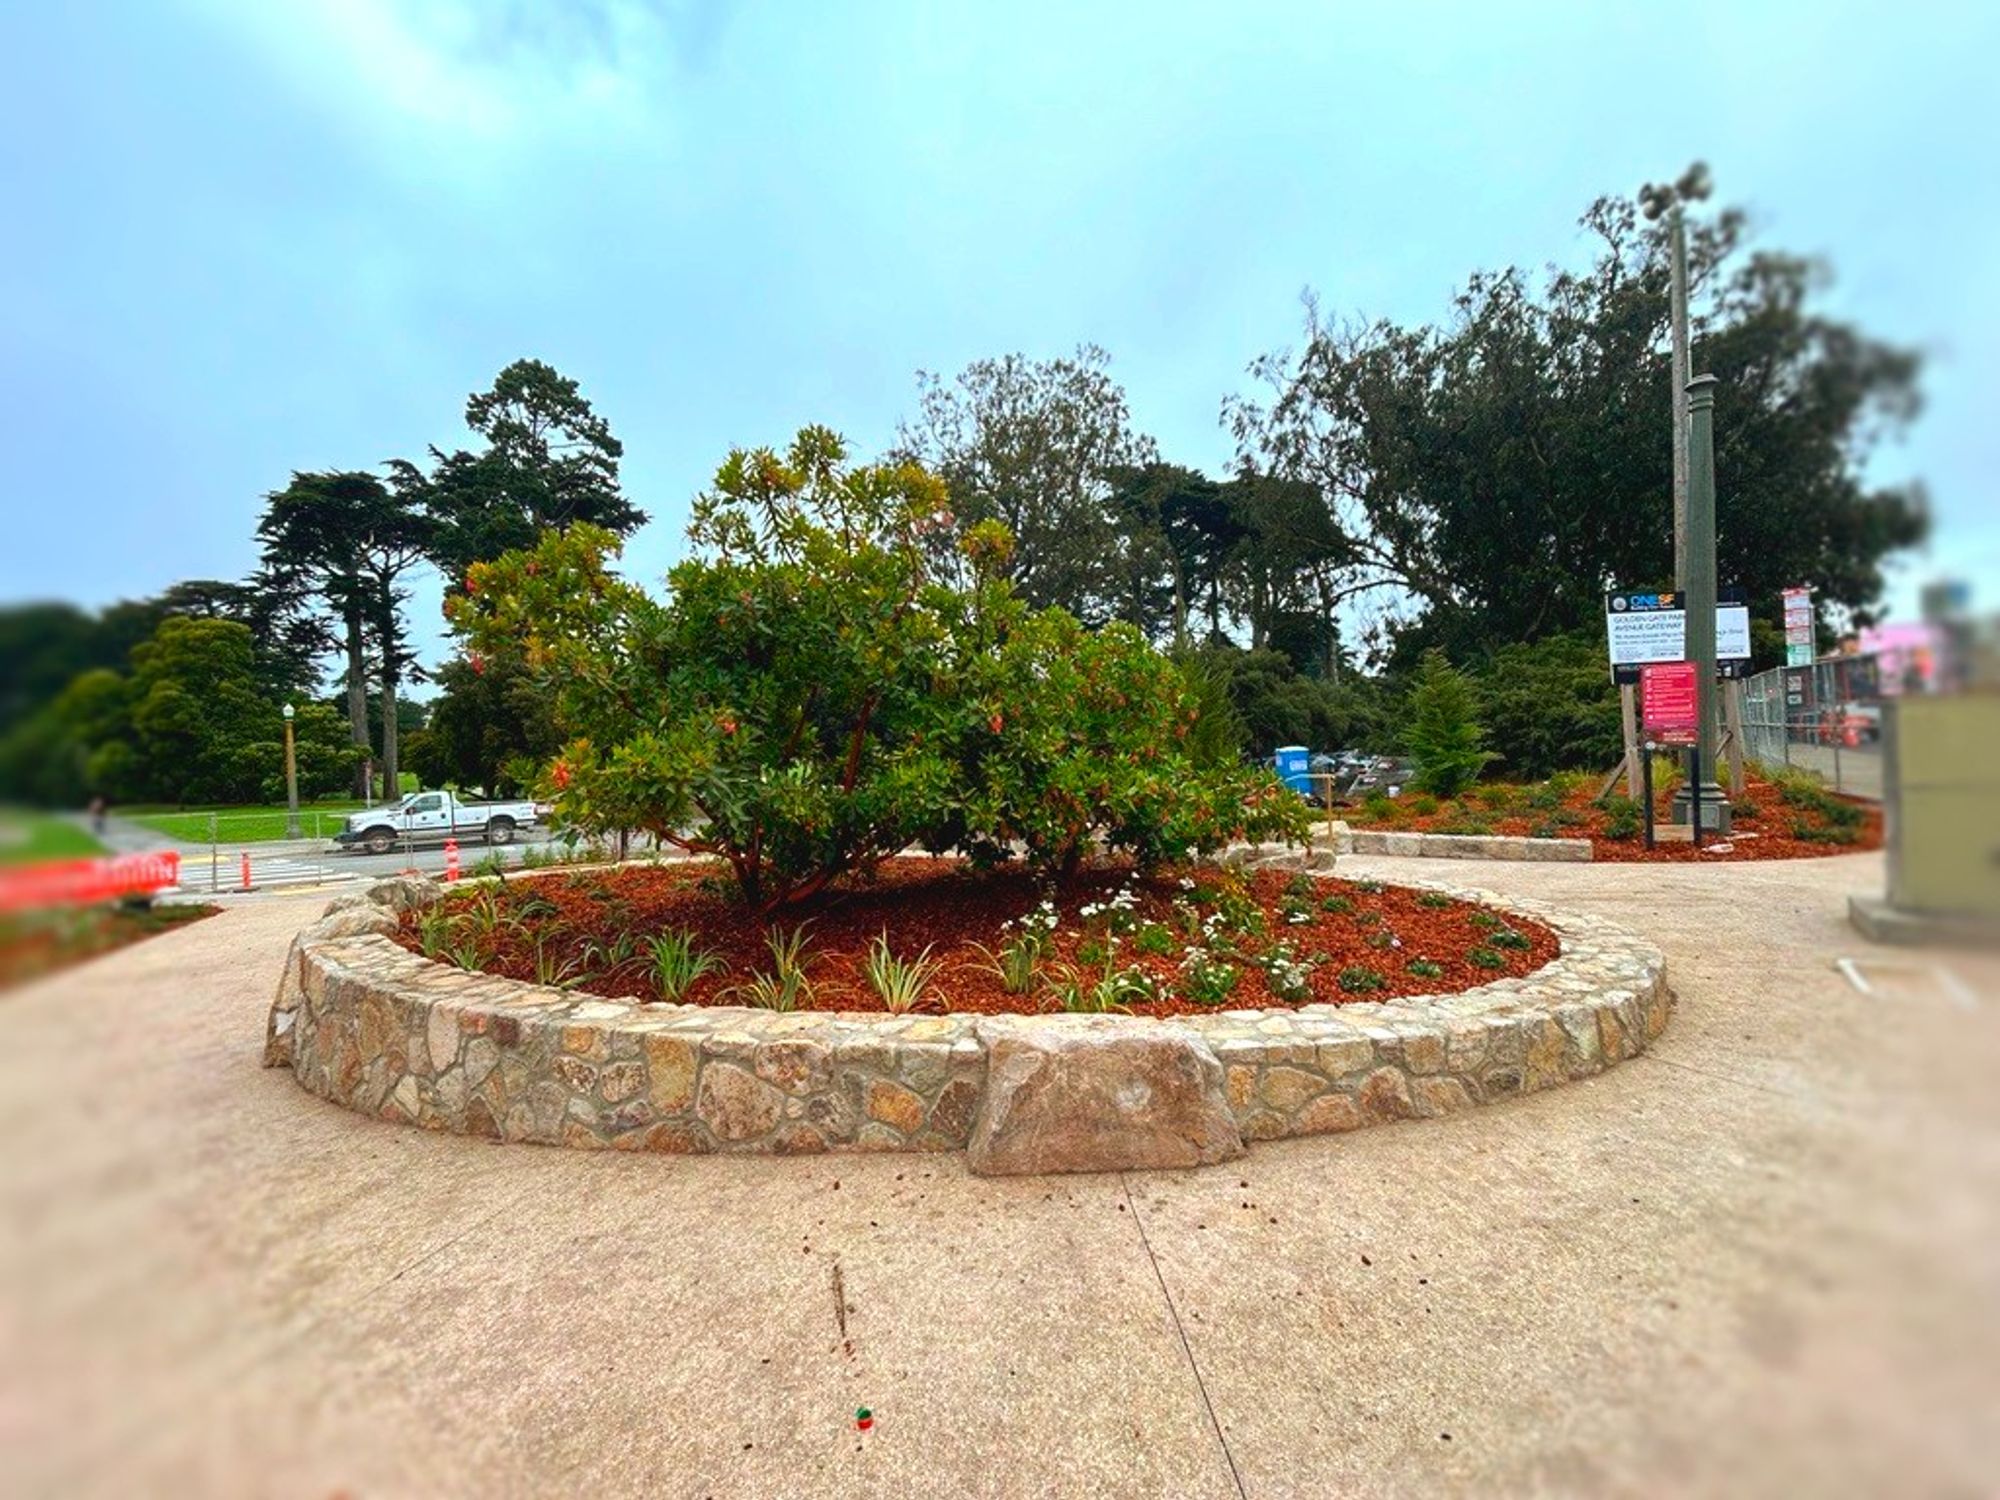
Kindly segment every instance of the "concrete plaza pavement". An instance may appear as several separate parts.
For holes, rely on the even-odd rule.
[[[1345,861],[1342,874],[1417,874],[1554,900],[1621,920],[1663,945],[1680,1008],[1656,1051],[1594,1080],[1451,1118],[1257,1147],[1239,1164],[1184,1173],[982,1181],[955,1157],[645,1158],[493,1144],[371,1122],[315,1100],[258,1062],[264,1014],[286,944],[325,896],[253,903],[0,998],[0,1491],[25,1494],[1292,1496],[1449,1493],[1990,1495],[2000,1384],[2000,985],[1989,966],[1953,961],[1958,991],[1921,969],[1867,969],[1877,993],[1859,994],[1833,961],[1870,952],[1842,922],[1847,893],[1880,888],[1879,856],[1717,867]]]

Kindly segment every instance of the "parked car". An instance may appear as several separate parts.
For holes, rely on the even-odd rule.
[[[1307,800],[1319,806],[1326,801],[1330,787],[1336,802],[1358,801],[1373,795],[1397,796],[1412,774],[1411,762],[1399,757],[1374,755],[1357,751],[1313,752],[1301,761],[1296,751],[1287,763],[1287,746],[1263,762]]]
[[[547,810],[533,801],[463,801],[450,791],[436,790],[411,793],[397,803],[348,815],[343,829],[334,836],[334,842],[350,849],[359,848],[374,854],[385,854],[399,845],[442,842],[450,838],[479,838],[491,846],[509,845],[522,830],[539,824]]]

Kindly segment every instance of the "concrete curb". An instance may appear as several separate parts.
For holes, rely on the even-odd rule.
[[[1335,822],[1330,829],[1315,830],[1312,843],[1341,855],[1365,855],[1544,862],[1591,862],[1593,855],[1591,842],[1583,839],[1556,839],[1490,835],[1457,835],[1353,829],[1344,822]]]

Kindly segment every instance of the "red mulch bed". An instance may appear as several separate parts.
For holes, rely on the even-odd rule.
[[[21,984],[219,912],[219,907],[161,903],[150,906],[103,905],[32,910],[0,915],[0,989]]]
[[[1883,842],[1883,821],[1879,805],[1846,798],[1834,799],[1859,809],[1863,817],[1853,842],[1842,843],[1798,837],[1795,828],[1800,823],[1815,831],[1831,831],[1831,821],[1814,808],[1788,804],[1779,786],[1753,773],[1746,774],[1744,795],[1736,803],[1731,837],[1720,848],[1706,831],[1700,851],[1687,842],[1659,842],[1651,852],[1644,847],[1643,832],[1624,839],[1606,836],[1611,814],[1592,800],[1600,778],[1573,789],[1552,809],[1523,808],[1519,801],[1535,787],[1488,783],[1512,795],[1512,804],[1490,809],[1479,794],[1497,795],[1483,786],[1425,816],[1411,812],[1409,792],[1397,800],[1398,813],[1392,817],[1373,817],[1361,805],[1335,811],[1353,827],[1379,831],[1453,833],[1482,832],[1498,835],[1589,839],[1595,860],[1609,862],[1706,861],[1814,858],[1879,849]],[[1663,828],[1671,819],[1672,787],[1660,785],[1655,791],[1655,823]],[[1624,792],[1622,781],[1613,794]]]
[[[1281,911],[1289,875],[1265,871],[1242,875],[1244,893],[1265,914],[1265,932],[1238,939],[1244,953],[1260,952],[1282,940],[1299,959],[1324,958],[1310,970],[1311,1002],[1337,1003],[1459,991],[1540,968],[1560,953],[1559,939],[1541,924],[1508,916],[1503,925],[1528,940],[1525,948],[1492,948],[1493,915],[1462,901],[1438,909],[1420,904],[1416,889],[1340,880],[1315,879],[1306,923],[1289,925]],[[778,925],[808,920],[814,1010],[882,1011],[861,965],[870,940],[886,929],[893,951],[907,960],[929,945],[943,965],[935,985],[952,1012],[1013,1013],[1058,1010],[1053,996],[1007,994],[972,944],[998,949],[1007,935],[1001,924],[1030,912],[1045,894],[1024,871],[973,872],[957,861],[908,858],[888,862],[871,883],[853,885]],[[732,991],[752,973],[770,967],[764,926],[720,890],[720,864],[705,862],[513,880],[491,890],[515,923],[501,922],[485,942],[479,968],[533,983],[537,938],[545,959],[584,961],[587,944],[612,942],[623,930],[643,935],[684,928],[727,963],[727,972],[699,979],[684,1000],[702,1004],[744,1003]],[[1171,984],[1188,941],[1174,911],[1181,871],[1134,880],[1135,917],[1162,922],[1173,934],[1172,953],[1141,955],[1128,935],[1118,950],[1121,966],[1140,967]],[[1045,966],[1076,962],[1084,934],[1078,907],[1108,900],[1132,874],[1115,867],[1086,872],[1053,895],[1061,921]],[[579,992],[644,1001],[656,998],[644,958],[579,981]],[[1216,1009],[1289,1006],[1271,993],[1263,968],[1235,959],[1241,973],[1235,989]],[[1132,1014],[1163,1016],[1202,1013],[1177,987],[1165,999],[1131,1005]],[[1340,974],[1355,965],[1381,974],[1383,987],[1359,993],[1342,989]],[[1188,876],[1205,892],[1234,877],[1203,869]],[[1424,979],[1406,971],[1419,957],[1439,964],[1443,975]],[[1500,958],[1499,968],[1475,967],[1466,954],[1479,946]],[[416,918],[405,916],[401,942],[421,952]],[[1325,911],[1318,902],[1331,894],[1352,902],[1352,913]],[[463,908],[484,896],[462,891],[447,899]],[[1392,934],[1397,947],[1369,946],[1378,931]],[[536,898],[556,909],[519,915]],[[476,925],[467,917],[454,930],[469,935]]]

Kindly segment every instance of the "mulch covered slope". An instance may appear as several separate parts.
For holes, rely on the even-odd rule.
[[[1287,894],[1288,876],[1280,873],[1172,872],[1141,879],[1121,867],[1090,871],[1056,892],[1046,892],[1020,870],[977,874],[956,861],[909,858],[888,862],[872,883],[851,885],[807,911],[780,918],[781,928],[807,921],[813,1010],[883,1010],[862,964],[870,941],[883,932],[897,956],[912,958],[928,946],[942,965],[928,1009],[988,1013],[1050,1011],[1060,1006],[1044,987],[1029,995],[1007,994],[975,944],[998,950],[1009,934],[1003,925],[1053,898],[1059,918],[1045,972],[1073,963],[1094,976],[1105,966],[1079,950],[1105,929],[1103,914],[1086,923],[1079,909],[1107,903],[1128,881],[1134,893],[1133,920],[1159,923],[1173,935],[1171,952],[1142,954],[1132,933],[1120,940],[1117,962],[1147,971],[1170,989],[1166,999],[1131,1004],[1132,1014],[1163,1016],[1203,1012],[1179,990],[1187,910],[1213,912],[1215,895],[1233,880],[1262,917],[1262,930],[1236,934],[1238,985],[1215,1009],[1381,1000],[1409,994],[1454,992],[1539,968],[1559,954],[1559,940],[1546,927],[1454,901],[1442,906],[1409,888],[1315,879],[1310,899]],[[477,968],[536,982],[538,945],[545,974],[572,964],[569,980],[586,993],[639,1000],[657,998],[643,955],[606,970],[605,951],[623,931],[646,935],[682,928],[725,961],[726,971],[699,980],[683,999],[692,1004],[746,1003],[735,990],[748,976],[771,967],[764,925],[723,891],[719,864],[705,863],[582,873],[508,882],[494,898],[457,892],[450,899],[469,913],[453,926],[460,940],[479,943]],[[1289,1002],[1274,995],[1256,957],[1280,942],[1309,965],[1310,998]],[[471,903],[497,898],[504,920],[475,922]],[[1378,988],[1351,989],[1357,967],[1380,977]],[[415,919],[406,918],[402,942],[421,948]],[[1417,960],[1436,964],[1441,974],[1409,973]]]
[[[146,908],[109,905],[47,909],[0,915],[0,989],[21,984],[220,911],[217,907],[160,903]]]
[[[1485,784],[1427,814],[1414,811],[1410,793],[1392,802],[1392,814],[1363,804],[1335,811],[1353,827],[1371,830],[1589,839],[1595,860],[1611,862],[1782,859],[1818,857],[1879,849],[1883,841],[1882,814],[1877,805],[1814,793],[1797,782],[1783,786],[1753,772],[1747,775],[1743,797],[1731,799],[1735,809],[1731,838],[1718,844],[1706,833],[1701,851],[1686,843],[1662,842],[1648,852],[1634,816],[1619,818],[1621,783],[1604,805],[1592,800],[1599,778],[1563,788],[1552,798],[1547,785]],[[1655,818],[1662,828],[1671,821],[1672,786],[1662,785],[1655,790]],[[1829,802],[1849,811],[1831,814]]]

